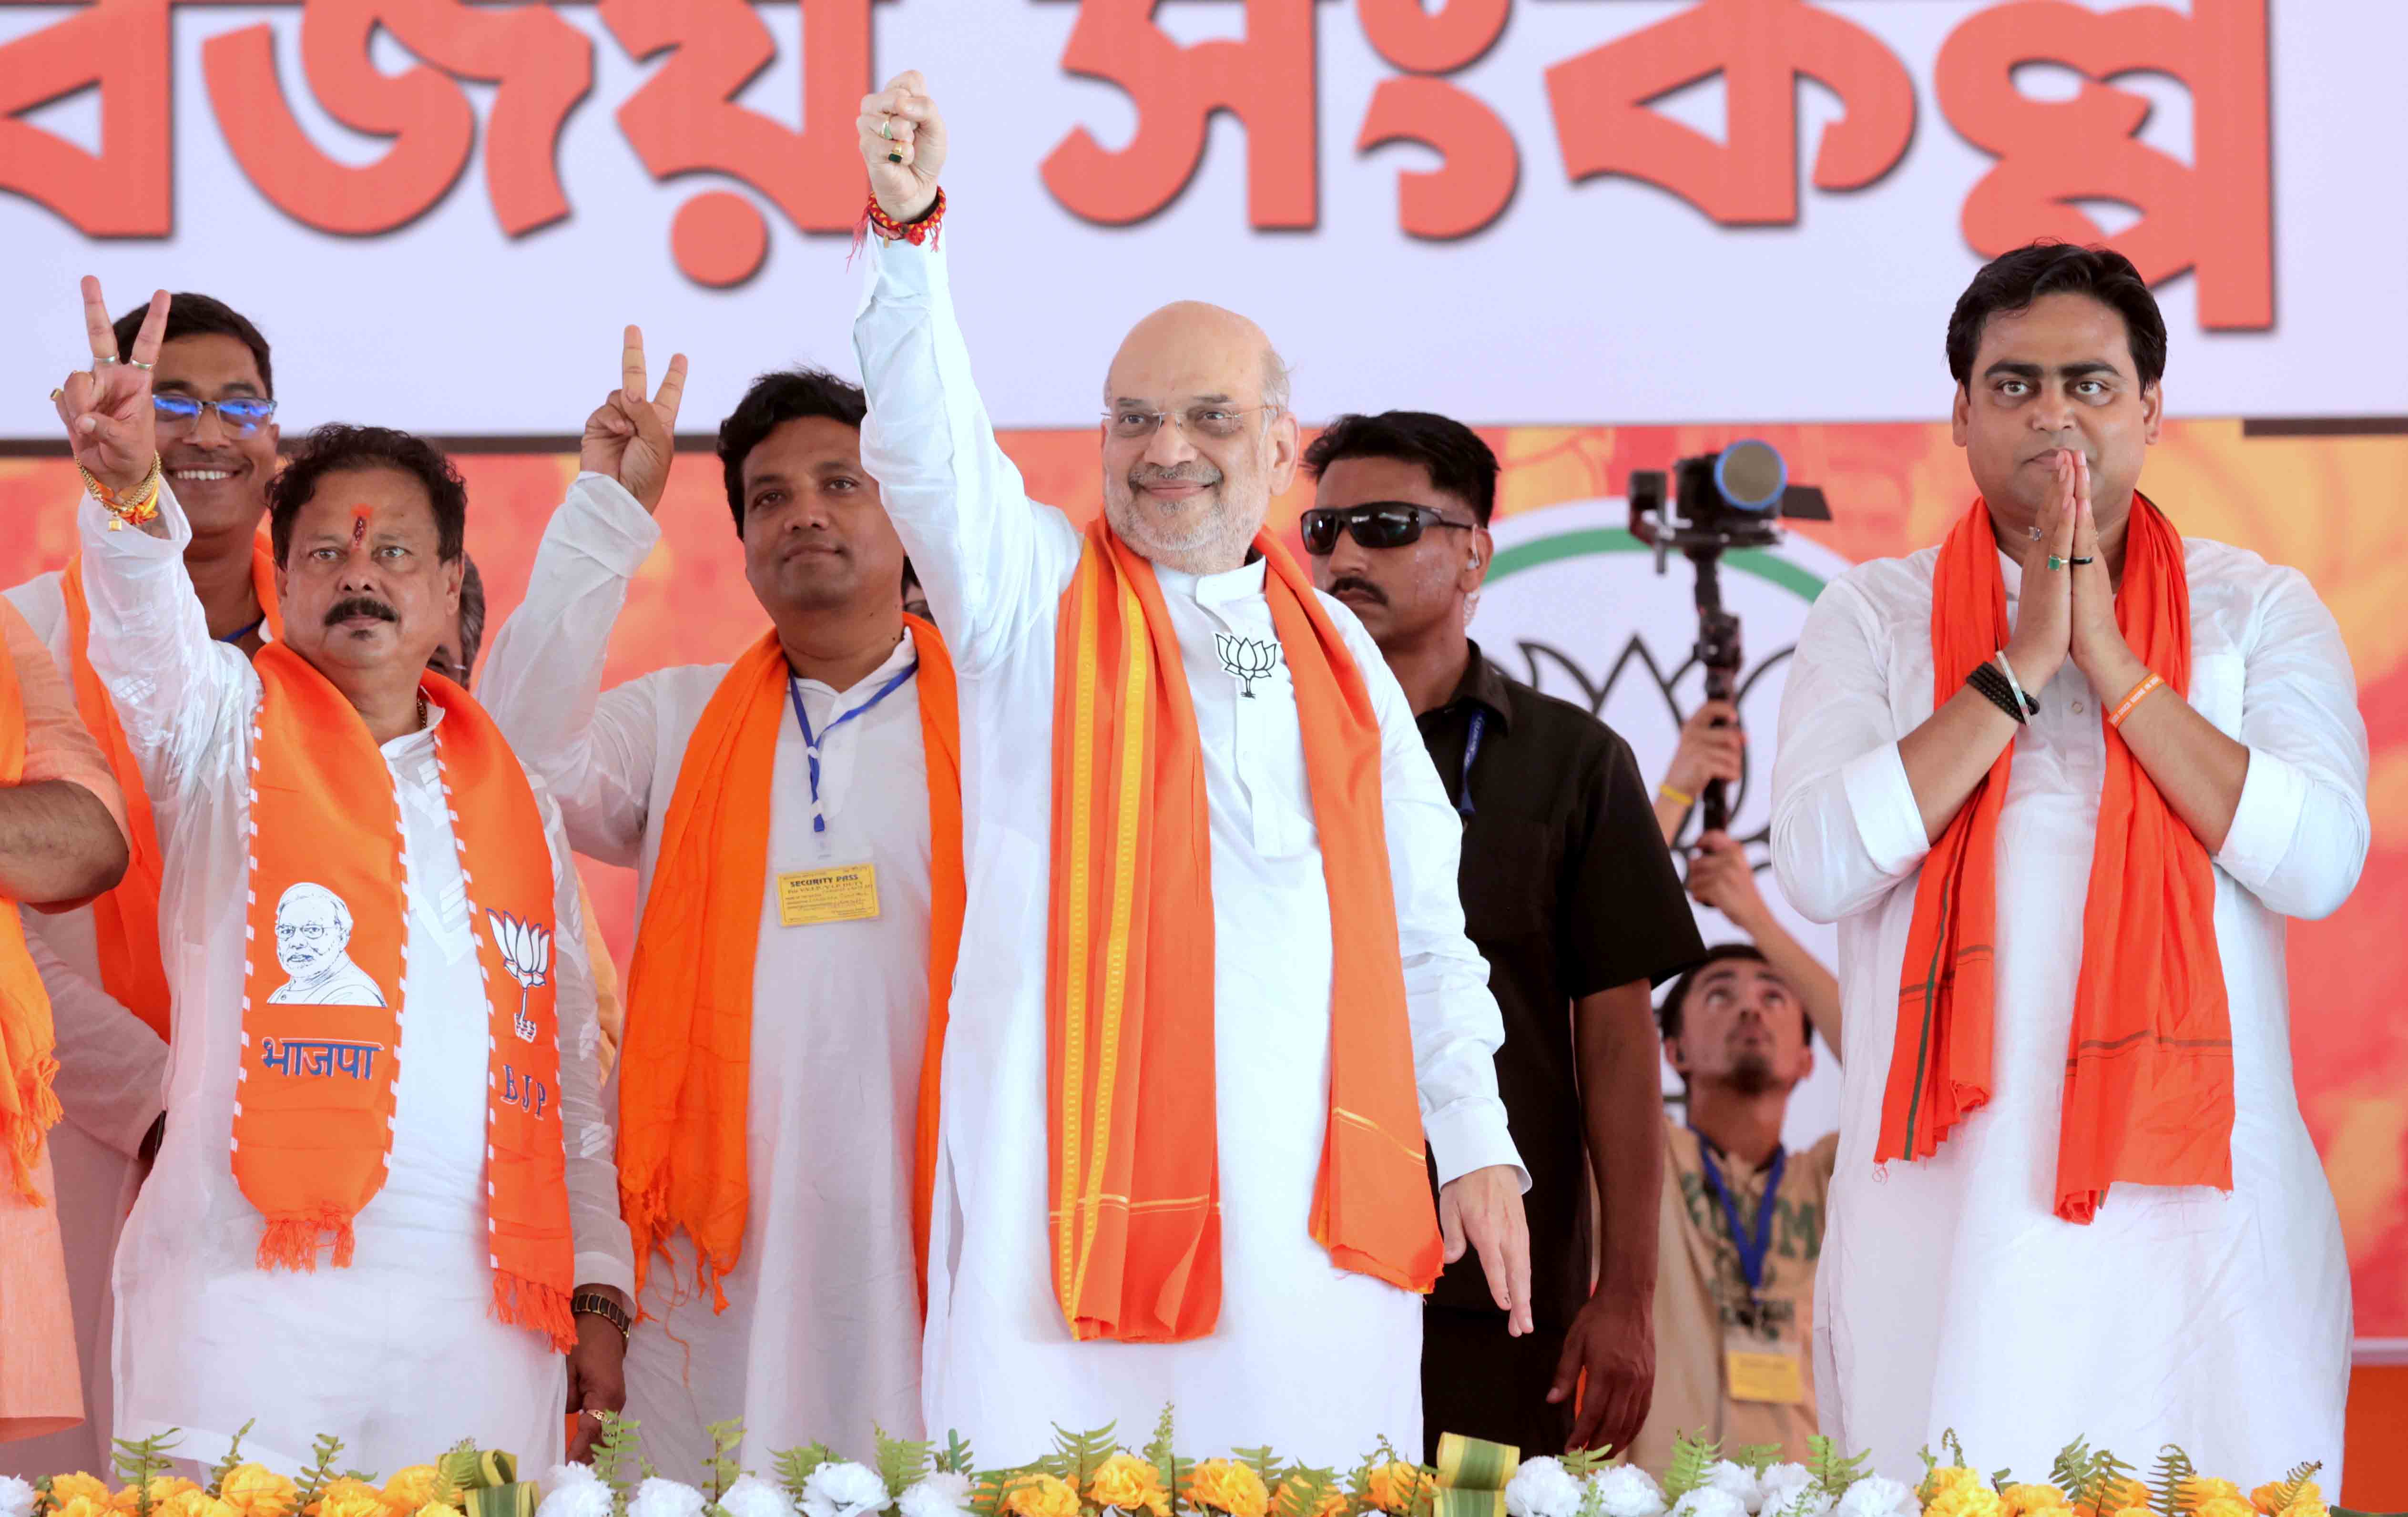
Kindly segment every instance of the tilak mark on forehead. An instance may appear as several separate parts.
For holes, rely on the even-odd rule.
[[[363,541],[366,534],[372,508],[365,504],[354,507],[351,542],[355,547]]]

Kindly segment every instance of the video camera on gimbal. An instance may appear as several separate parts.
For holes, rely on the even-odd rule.
[[[1665,471],[1633,470],[1628,490],[1631,534],[1653,548],[1657,573],[1666,572],[1669,552],[1676,548],[1695,565],[1698,632],[1692,657],[1704,668],[1708,699],[1731,700],[1742,661],[1740,620],[1722,608],[1717,569],[1723,553],[1736,548],[1769,548],[1782,540],[1777,520],[1830,521],[1829,508],[1820,488],[1789,484],[1785,461],[1770,444],[1753,439],[1735,442],[1717,452],[1679,460],[1670,474],[1675,487],[1668,499]],[[1698,799],[1704,831],[1723,831],[1730,820],[1725,782],[1710,781]]]

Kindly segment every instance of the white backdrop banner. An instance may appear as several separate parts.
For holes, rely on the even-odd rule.
[[[50,437],[49,389],[83,351],[73,280],[97,272],[119,310],[160,285],[213,293],[255,318],[274,342],[291,423],[367,419],[447,436],[570,434],[615,378],[618,327],[630,320],[695,361],[686,424],[707,430],[758,369],[803,359],[850,370],[848,238],[865,195],[851,122],[874,79],[921,67],[955,128],[947,246],[992,410],[1008,426],[1084,424],[1113,344],[1138,315],[1172,297],[1212,298],[1258,317],[1296,365],[1307,416],[1410,403],[1484,422],[1769,422],[1933,418],[1948,402],[1941,338],[1951,304],[1983,257],[2038,235],[2114,242],[2158,283],[2174,337],[2168,397],[2176,414],[2269,417],[2408,413],[2408,210],[2396,163],[2408,131],[2408,7],[2387,0],[2189,0],[2188,6],[2050,0],[622,0],[549,5],[422,0],[97,0],[76,6],[0,0],[0,245],[15,307],[0,356],[0,437]]]

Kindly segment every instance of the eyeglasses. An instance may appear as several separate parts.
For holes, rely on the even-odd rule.
[[[223,426],[238,436],[251,436],[272,418],[278,406],[274,399],[247,397],[220,400],[203,400],[185,395],[153,394],[155,424],[162,433],[178,433],[194,428],[204,410],[215,409]]]
[[[1429,526],[1469,531],[1478,529],[1476,523],[1451,521],[1434,508],[1409,502],[1375,502],[1344,508],[1312,508],[1302,512],[1299,522],[1303,543],[1310,556],[1327,556],[1335,548],[1341,529],[1360,547],[1376,550],[1400,548],[1419,540]]]
[[[1283,408],[1268,405],[1242,407],[1208,403],[1193,406],[1179,413],[1118,407],[1104,414],[1103,421],[1114,439],[1138,440],[1152,438],[1167,417],[1174,422],[1189,436],[1233,437],[1242,430],[1245,417],[1255,412],[1274,413]]]

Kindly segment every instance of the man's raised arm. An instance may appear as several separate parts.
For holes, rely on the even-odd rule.
[[[195,760],[221,749],[221,723],[233,711],[226,695],[255,679],[239,649],[213,641],[182,559],[192,530],[159,468],[150,377],[168,317],[169,294],[157,291],[126,360],[121,362],[99,281],[86,276],[81,290],[93,366],[71,374],[52,396],[79,464],[93,483],[79,508],[79,531],[90,622],[88,657],[109,694],[153,801],[171,800]]]
[[[1060,594],[1077,563],[1079,539],[1066,519],[1029,501],[1016,466],[1001,452],[972,380],[968,353],[955,320],[939,237],[943,214],[938,182],[947,146],[944,123],[917,72],[908,72],[863,102],[858,130],[875,202],[882,217],[867,240],[867,280],[853,329],[856,353],[868,403],[861,450],[959,667],[971,674],[993,664],[1041,608]]]

